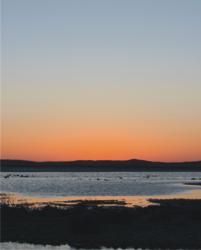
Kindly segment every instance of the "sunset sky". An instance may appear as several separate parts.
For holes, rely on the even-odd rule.
[[[126,159],[135,158],[162,161],[188,161],[201,159],[201,0],[38,0],[2,0],[2,11],[3,16],[2,25],[2,97],[2,158],[38,160],[114,159]]]

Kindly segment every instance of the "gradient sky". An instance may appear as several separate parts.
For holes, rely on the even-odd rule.
[[[3,18],[2,25],[2,76],[2,158],[41,160],[107,159],[119,159],[138,158],[150,160],[171,161],[197,160],[201,158],[201,0],[34,0],[2,0],[2,7]]]

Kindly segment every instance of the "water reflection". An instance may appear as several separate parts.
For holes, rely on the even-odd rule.
[[[85,204],[100,206],[124,206],[128,207],[139,206],[144,207],[148,206],[152,204],[157,205],[149,200],[152,199],[201,199],[201,189],[195,190],[184,193],[175,194],[169,195],[145,196],[79,196],[57,197],[40,197],[26,196],[14,193],[0,193],[0,202],[3,204],[7,204],[11,206],[18,205],[25,205],[31,207],[43,207],[48,205],[60,207],[66,207],[78,204],[81,202],[85,202]]]

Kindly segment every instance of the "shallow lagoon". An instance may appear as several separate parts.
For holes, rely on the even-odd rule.
[[[198,182],[201,178],[201,172],[154,172],[150,173],[142,172],[121,172],[107,173],[103,172],[91,173],[90,172],[84,173],[71,173],[67,172],[63,173],[40,173],[5,173],[1,173],[1,186],[0,188],[1,192],[14,192],[22,195],[47,197],[52,196],[56,197],[65,196],[131,196],[135,195],[139,196],[154,195],[163,195],[184,192],[195,188],[196,187],[184,185],[185,182]]]

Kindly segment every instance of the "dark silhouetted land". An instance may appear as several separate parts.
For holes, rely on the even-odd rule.
[[[133,159],[135,160],[120,161],[116,160],[116,161],[103,160],[97,161],[77,161],[55,162],[39,162],[16,160],[1,160],[1,171],[6,172],[108,172],[119,172],[126,171],[124,172],[137,171],[196,171],[201,171],[201,161],[191,162],[179,162],[173,163],[159,162],[155,162]]]
[[[183,184],[188,185],[192,185],[197,186],[201,186],[201,182],[193,182],[195,183],[191,182],[187,182]]]
[[[75,205],[67,206],[68,210],[50,206],[39,209],[31,209],[25,206],[17,206],[1,205],[1,211],[2,216],[1,225],[1,241],[6,242],[18,242],[38,244],[49,244],[53,245],[68,244],[73,247],[80,248],[99,248],[103,246],[117,248],[126,248],[130,247],[134,248],[163,249],[201,249],[201,200],[188,200],[183,199],[179,200],[151,200],[161,205],[160,206],[136,207],[129,208],[120,203],[111,202],[113,206],[99,206],[101,201],[80,201]],[[109,200],[105,203],[102,200],[101,203],[108,205]]]

